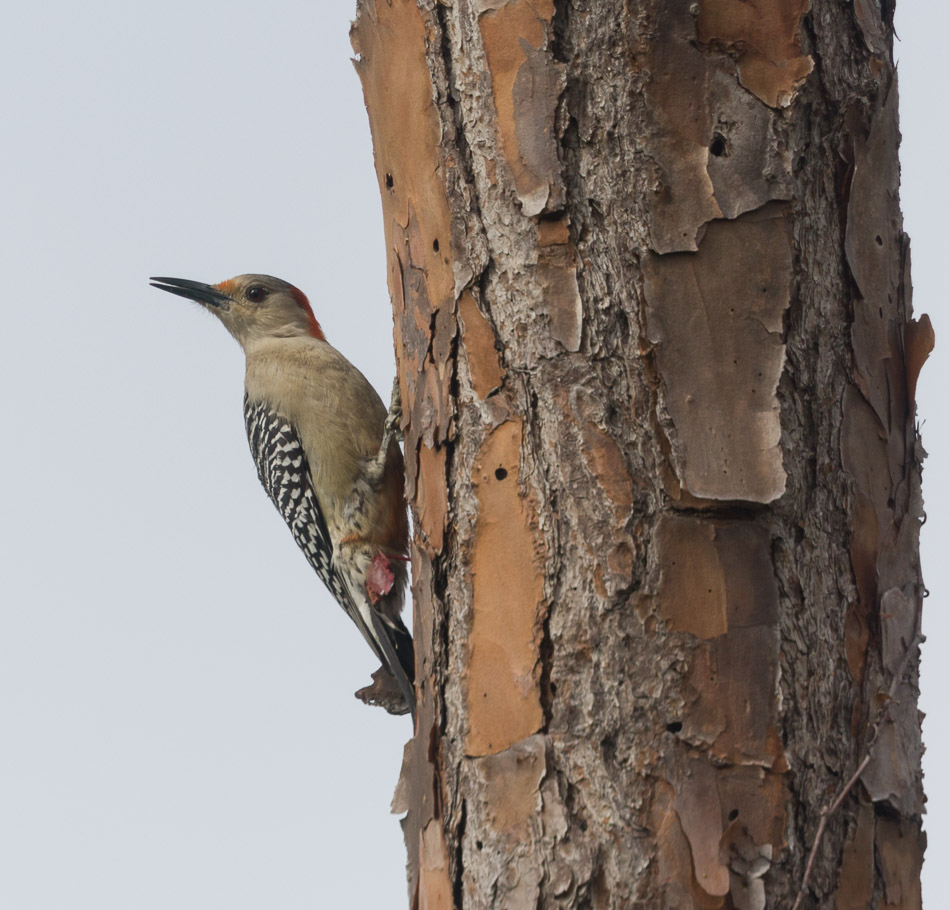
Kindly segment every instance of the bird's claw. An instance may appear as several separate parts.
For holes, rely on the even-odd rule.
[[[390,406],[383,427],[383,432],[379,451],[375,457],[368,465],[366,469],[366,478],[372,487],[377,488],[382,481],[388,456],[389,448],[392,440],[402,441],[403,435],[401,425],[402,410],[398,376],[394,381]]]
[[[384,427],[384,439],[389,438],[394,438],[399,442],[403,442],[401,393],[398,376],[394,379],[390,403]]]

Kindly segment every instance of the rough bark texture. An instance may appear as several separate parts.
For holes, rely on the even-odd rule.
[[[808,877],[804,907],[918,908],[922,801],[916,685],[922,584],[917,559],[922,455],[914,424],[915,378],[934,341],[927,320],[911,320],[908,244],[898,208],[897,95],[890,23],[877,3],[809,0],[360,0],[352,37],[370,116],[383,208],[405,416],[408,488],[416,522],[413,570],[420,709],[394,805],[406,815],[411,904],[419,908],[791,908],[799,892],[822,812],[870,753],[859,779],[829,819]]]

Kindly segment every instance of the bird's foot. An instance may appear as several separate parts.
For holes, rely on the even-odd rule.
[[[402,411],[400,390],[398,376],[394,381],[390,405],[383,427],[383,435],[378,453],[366,468],[366,478],[372,487],[377,490],[383,477],[391,443],[394,439],[398,442],[403,440],[403,434],[401,426]]]
[[[399,442],[403,442],[401,393],[398,376],[394,378],[390,404],[384,426],[384,440],[388,449],[388,439],[394,438]]]

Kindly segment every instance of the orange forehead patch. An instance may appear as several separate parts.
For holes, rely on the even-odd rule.
[[[215,288],[231,296],[233,295],[234,287],[234,282],[232,278],[214,285]]]

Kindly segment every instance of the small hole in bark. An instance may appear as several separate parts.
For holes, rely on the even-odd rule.
[[[713,137],[709,150],[712,155],[716,157],[721,157],[725,155],[726,151],[726,143],[725,139],[722,135],[717,133]]]
[[[494,473],[497,480],[501,481],[507,478],[508,474],[507,470],[503,468],[497,468]]]
[[[738,817],[739,813],[738,809],[734,809],[729,812],[728,817],[729,821],[734,821]]]
[[[392,174],[387,173],[385,178],[386,186],[389,189],[393,188],[394,182]]]
[[[477,840],[476,843],[476,849],[480,851],[483,849],[483,843],[481,840]]]
[[[582,832],[586,832],[588,828],[586,821],[581,821],[579,827]]]
[[[557,690],[557,685],[553,682],[552,681],[549,685],[550,691],[552,695],[552,696],[556,694]]]
[[[883,246],[883,240],[881,236],[877,235],[875,238],[875,243],[879,246]]]
[[[666,725],[667,731],[674,734],[681,732],[683,726],[681,722],[675,721]]]
[[[439,244],[439,240],[436,238],[433,242],[433,251],[438,252],[440,248]]]

